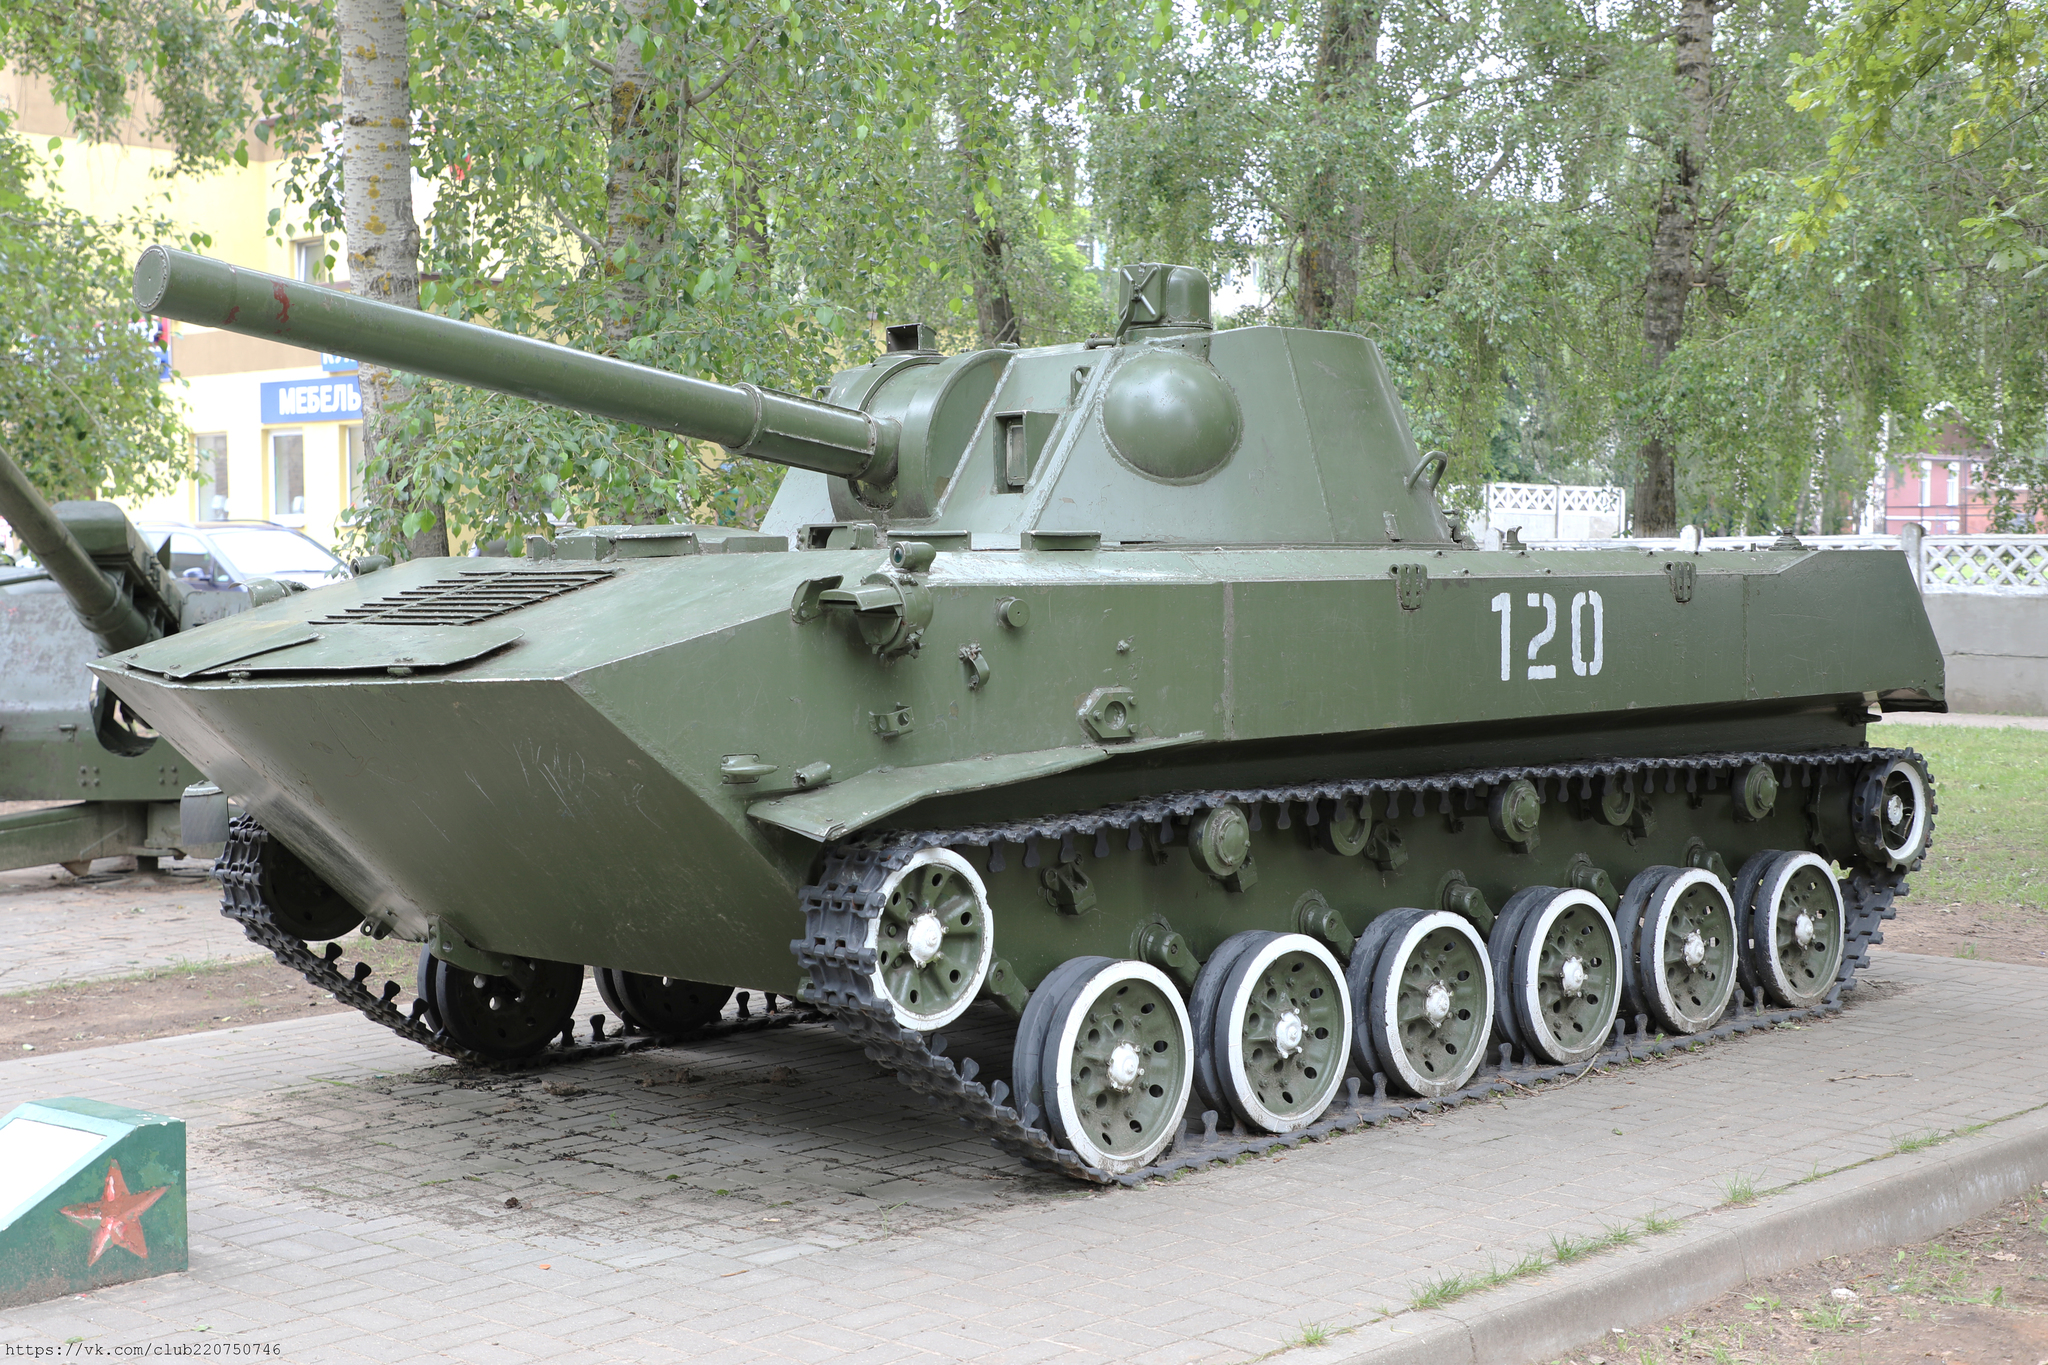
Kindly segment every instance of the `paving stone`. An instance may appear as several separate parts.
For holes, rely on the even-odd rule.
[[[2032,1103],[2048,1056],[2048,973],[2024,967],[1883,954],[1870,972],[1899,986],[1814,1027],[1763,1033],[1540,1092],[1476,1104],[1129,1191],[1092,1192],[1023,1168],[944,1121],[824,1027],[787,1028],[535,1074],[465,1075],[353,1017],[333,1016],[0,1063],[0,1102],[76,1093],[181,1115],[192,1126],[194,1270],[23,1310],[0,1328],[0,1341],[47,1345],[87,1329],[102,1343],[162,1340],[212,1316],[309,1359],[580,1360],[959,1360],[1228,1361],[1279,1347],[1310,1320],[1341,1327],[1405,1303],[1427,1278],[1508,1263],[1563,1236],[1714,1207],[1736,1170],[1764,1185],[1798,1178],[1886,1151],[1901,1137],[1999,1119]],[[703,1081],[641,1088],[638,1078],[687,1067]],[[803,1086],[750,1083],[776,1064],[798,1068]],[[1966,1025],[1980,1045],[1964,1060],[1940,1043]],[[539,1082],[573,1077],[584,1096],[547,1098]],[[1873,1083],[1829,1078],[1880,1071],[1909,1075]]]

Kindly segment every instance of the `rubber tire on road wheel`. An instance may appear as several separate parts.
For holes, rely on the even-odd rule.
[[[1210,1032],[1194,1034],[1197,1057],[1207,1054],[1239,1124],[1255,1131],[1277,1134],[1296,1131],[1315,1123],[1334,1100],[1348,1068],[1353,1013],[1343,970],[1327,947],[1308,935],[1273,933],[1236,956],[1220,992]],[[1271,1012],[1273,992],[1290,998],[1310,1025],[1297,1052],[1284,1060],[1277,1051],[1257,1056],[1246,1055],[1243,1021],[1255,1008]],[[1285,1079],[1263,1093],[1254,1069],[1270,1077],[1277,1067],[1293,1073],[1292,1083]],[[1269,974],[1291,959],[1281,985]],[[1315,974],[1328,977],[1324,984],[1314,983]]]
[[[1369,1090],[1373,1087],[1375,1075],[1391,1075],[1390,1069],[1382,1065],[1378,1057],[1365,1013],[1373,975],[1380,953],[1392,936],[1397,917],[1422,911],[1407,908],[1385,910],[1369,922],[1356,940],[1347,965],[1346,982],[1352,1004],[1352,1062]]]
[[[1648,1015],[1648,1007],[1637,982],[1636,944],[1642,918],[1651,899],[1664,881],[1687,870],[1673,865],[1653,865],[1638,873],[1627,885],[1613,915],[1621,947],[1623,983],[1621,1005],[1627,1029],[1634,1031],[1637,1019]]]
[[[1212,1048],[1205,1042],[1213,1037],[1221,992],[1232,968],[1244,954],[1278,935],[1273,931],[1251,930],[1233,935],[1223,941],[1202,966],[1187,1002],[1193,1036],[1196,1040],[1194,1086],[1194,1102],[1215,1113],[1224,1124],[1232,1123],[1234,1115]]]
[[[1758,946],[1751,936],[1751,909],[1758,886],[1768,865],[1783,854],[1781,850],[1765,850],[1748,858],[1738,870],[1730,891],[1735,910],[1738,938],[1738,987],[1747,1001],[1761,985],[1757,956]]]
[[[1846,918],[1841,889],[1827,864],[1813,853],[1789,850],[1772,861],[1751,893],[1753,904],[1736,901],[1737,923],[1747,925],[1747,937],[1757,952],[1755,971],[1760,984],[1773,1002],[1788,1008],[1811,1008],[1822,1003],[1836,987],[1846,943]],[[1776,912],[1781,913],[1788,882],[1803,869],[1824,879],[1832,895],[1825,914],[1832,917],[1833,950],[1821,958],[1822,971],[1794,977],[1776,957]]]
[[[1608,1043],[1619,1008],[1624,968],[1614,919],[1597,896],[1589,891],[1549,889],[1550,894],[1526,913],[1518,927],[1510,971],[1505,979],[1496,976],[1496,994],[1509,1000],[1531,1058],[1555,1065],[1575,1065],[1597,1055]],[[1610,982],[1588,1026],[1568,1037],[1541,1013],[1539,995],[1540,956],[1549,927],[1573,909],[1592,913],[1592,925],[1586,925],[1582,915],[1580,935],[1595,928],[1601,941],[1591,945],[1596,964],[1609,968]]]
[[[1115,959],[1099,956],[1086,956],[1069,959],[1052,970],[1030,994],[1013,1043],[1011,1083],[1013,1091],[1010,1103],[1029,1125],[1049,1132],[1048,1108],[1042,1090],[1042,1060],[1048,1021],[1077,981]]]
[[[1504,1041],[1511,1044],[1518,1056],[1528,1056],[1529,1045],[1514,1005],[1514,993],[1506,985],[1513,980],[1513,961],[1522,926],[1535,909],[1557,893],[1556,887],[1531,886],[1514,893],[1503,906],[1485,939],[1495,982],[1494,1037],[1488,1041],[1491,1048]]]
[[[1113,960],[1084,974],[1063,992],[1062,1006],[1049,1017],[1040,1062],[1041,1092],[1045,1095],[1049,1134],[1091,1166],[1117,1175],[1150,1165],[1178,1139],[1183,1130],[1192,1084],[1194,1048],[1187,1012],[1177,987],[1162,971],[1144,962]],[[1130,1117],[1127,1125],[1143,1139],[1135,1146],[1120,1150],[1112,1144],[1123,1140],[1114,1112],[1115,1102],[1096,1104],[1083,1101],[1071,1062],[1089,1022],[1108,1017],[1126,1024],[1126,1035],[1164,1028],[1170,1037],[1154,1038],[1137,1053],[1146,1064],[1137,1083],[1126,1090],[1132,1101],[1125,1114],[1142,1113],[1145,1121]],[[1103,1001],[1114,998],[1144,1001],[1129,1021],[1117,1008],[1103,1009]],[[1090,1067],[1089,1091],[1100,1099],[1103,1092]],[[1100,1142],[1112,1131],[1119,1137]]]
[[[1661,881],[1647,903],[1632,957],[1639,988],[1654,1024],[1675,1036],[1693,1035],[1709,1029],[1725,1015],[1735,988],[1735,963],[1740,947],[1728,888],[1712,871],[1684,867],[1674,876]],[[1660,968],[1672,918],[1678,913],[1679,901],[1701,887],[1710,891],[1708,917],[1716,921],[1714,943],[1725,942],[1726,952],[1721,967],[1726,976],[1706,975],[1713,984],[1705,993],[1673,991]]]
[[[1424,1098],[1440,1098],[1465,1087],[1484,1061],[1492,1024],[1494,987],[1486,945],[1468,919],[1449,911],[1403,910],[1373,970],[1365,1022],[1373,1033],[1374,1053],[1390,1064],[1386,1073],[1390,1087]],[[1468,969],[1477,969],[1479,996],[1456,1014],[1465,1037],[1443,1048],[1456,1062],[1437,1069],[1416,1065],[1402,1046],[1396,1010],[1407,967],[1419,957],[1426,942],[1441,932],[1463,941],[1459,949],[1470,957]],[[1469,977],[1458,977],[1459,989],[1470,992]]]

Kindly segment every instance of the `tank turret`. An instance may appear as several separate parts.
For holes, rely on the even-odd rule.
[[[135,268],[134,301],[148,313],[299,345],[716,443],[728,450],[827,476],[833,518],[914,529],[940,545],[976,535],[1127,543],[1452,545],[1457,537],[1433,496],[1445,461],[1418,453],[1378,350],[1358,335],[1268,327],[1214,331],[1206,276],[1188,267],[1148,263],[1121,269],[1119,321],[1114,335],[1025,351],[1004,347],[947,355],[922,323],[886,328],[887,352],[873,363],[839,374],[817,399],[687,377],[152,246]]]

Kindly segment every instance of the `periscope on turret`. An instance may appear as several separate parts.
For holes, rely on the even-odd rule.
[[[1202,274],[1163,263],[1123,268],[1115,334],[1044,347],[944,353],[929,326],[890,326],[883,355],[836,375],[817,400],[679,376],[152,247],[135,275],[143,308],[715,442],[792,467],[767,525],[817,507],[793,538],[722,526],[592,526],[532,540],[514,561],[418,560],[101,661],[95,669],[244,804],[223,865],[228,913],[317,984],[422,1045],[482,1065],[562,1049],[586,968],[633,1046],[717,1030],[735,988],[789,998],[841,1025],[915,1087],[1021,1156],[1089,1180],[1123,1179],[1364,1121],[1411,1096],[1431,1101],[1633,1050],[1832,1009],[1932,839],[1933,798],[1923,763],[1868,736],[1886,712],[1945,709],[1941,657],[1902,555],[1854,550],[1478,549],[1438,499],[1444,459],[1418,451],[1377,348],[1360,336],[1281,327],[1213,328]],[[307,945],[356,927],[421,944],[417,980],[374,989]],[[1009,1032],[1007,1051],[966,1060],[935,1038],[971,1021]]]

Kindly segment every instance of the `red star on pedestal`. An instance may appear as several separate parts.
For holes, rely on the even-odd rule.
[[[117,1244],[143,1259],[147,1259],[148,1251],[139,1219],[168,1190],[168,1186],[133,1194],[129,1192],[117,1161],[111,1161],[106,1175],[101,1199],[94,1202],[61,1208],[62,1215],[83,1226],[97,1226],[88,1261],[88,1265],[95,1264],[110,1244]]]

